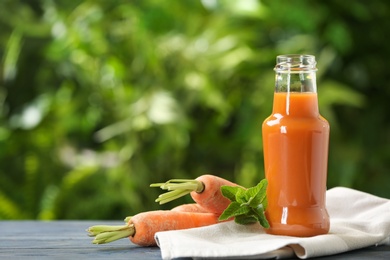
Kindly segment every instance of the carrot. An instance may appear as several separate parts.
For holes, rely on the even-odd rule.
[[[230,203],[230,200],[223,196],[221,192],[221,187],[224,186],[239,186],[239,185],[222,178],[213,175],[208,174],[197,177],[195,180],[189,180],[175,179],[168,181],[165,183],[158,183],[150,185],[152,187],[160,187],[161,189],[170,190],[167,193],[160,195],[156,202],[163,204],[178,198],[187,194],[190,194],[192,198],[200,207],[204,209],[208,212],[213,213],[220,215],[227,208]]]
[[[196,203],[190,203],[188,204],[183,204],[175,207],[170,210],[173,211],[190,212],[199,213],[207,213],[207,211],[198,204]]]
[[[93,226],[86,230],[90,236],[96,236],[92,243],[99,244],[108,243],[123,238],[128,237],[135,244],[142,246],[155,246],[156,242],[154,236],[156,232],[163,231],[185,229],[206,226],[218,223],[218,216],[211,213],[197,213],[191,212],[169,211],[158,210],[156,211],[152,211],[140,213],[132,217],[126,218],[127,224],[122,226]]]

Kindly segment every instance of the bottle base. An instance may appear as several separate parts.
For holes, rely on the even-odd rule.
[[[269,228],[265,230],[267,234],[278,235],[288,236],[303,237],[310,237],[314,236],[327,234],[329,231],[329,225],[320,225],[322,224],[316,225],[307,226],[297,225],[275,224],[271,224],[273,225]]]

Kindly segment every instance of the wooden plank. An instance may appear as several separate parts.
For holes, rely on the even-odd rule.
[[[100,245],[93,245],[85,230],[90,226],[99,224],[112,225],[120,225],[124,223],[120,221],[55,221],[51,222],[31,221],[0,221],[0,260],[15,259],[79,259],[133,259],[154,260],[161,259],[161,254],[158,247],[140,247],[133,244],[127,239],[122,239],[108,244]],[[325,257],[316,258],[316,260],[344,260],[348,259],[359,260],[386,259],[390,259],[390,246],[381,246],[377,247],[371,247],[342,254]]]
[[[113,259],[139,259],[152,260],[161,259],[160,251],[158,247],[140,247],[133,244],[127,239],[122,239],[109,244],[99,245],[91,244],[92,238],[87,236],[86,229],[90,226],[99,224],[112,225],[120,225],[124,222],[102,221],[60,221],[50,222],[28,221],[0,221],[0,259],[20,259],[24,258],[35,259]]]

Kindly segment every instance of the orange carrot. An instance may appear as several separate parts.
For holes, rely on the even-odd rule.
[[[173,211],[190,212],[199,213],[207,213],[207,211],[198,204],[196,203],[190,203],[188,204],[183,204],[175,207],[170,210]]]
[[[194,180],[188,180],[174,179],[169,181],[165,183],[160,183],[152,184],[151,187],[158,187],[171,191],[164,194],[160,195],[156,202],[160,202],[160,204],[163,204],[187,194],[190,194],[193,200],[202,208],[208,212],[213,213],[220,215],[227,208],[230,203],[230,200],[223,196],[221,190],[221,186],[239,186],[239,185],[217,176],[207,174],[199,177]]]
[[[193,191],[190,194],[193,200],[199,205],[203,208],[207,210],[208,212],[213,213],[220,215],[227,208],[231,201],[222,195],[221,191],[221,187],[225,185],[228,186],[238,186],[238,185],[225,179],[216,176],[210,175],[203,175],[195,179],[198,181],[202,182],[205,188],[200,192]]]
[[[133,243],[144,246],[148,246],[155,245],[154,234],[160,231],[175,230],[193,228],[197,227],[206,226],[218,223],[218,218],[215,214],[207,213],[174,212],[170,211],[153,211],[139,214],[132,218],[129,223],[135,224],[136,231],[134,236],[129,238]]]
[[[128,237],[135,244],[142,246],[155,246],[156,242],[154,236],[156,232],[163,231],[185,229],[206,226],[218,223],[218,216],[211,213],[197,213],[191,212],[169,211],[158,210],[156,211],[151,211],[138,214],[130,218],[127,218],[128,222],[126,225],[120,226],[95,226],[91,227],[87,230],[90,236],[96,236],[92,243],[99,244],[108,243],[123,238]]]

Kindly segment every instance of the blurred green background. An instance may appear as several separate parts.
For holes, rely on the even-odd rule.
[[[359,1],[249,0],[233,1],[203,0],[169,1],[147,0],[140,1],[102,0],[71,1],[67,0],[0,0],[0,219],[119,219],[142,211],[174,207],[175,202],[161,207],[153,201],[162,190],[149,188],[149,184],[175,178],[194,178],[205,173],[215,174],[250,187],[264,177],[261,132],[261,123],[271,113],[274,82],[275,57],[279,54],[296,53],[314,54],[318,60],[318,87],[321,113],[331,123],[328,187],[347,186],[390,199],[390,115],[389,111],[390,1]],[[175,203],[191,202],[188,196]]]

